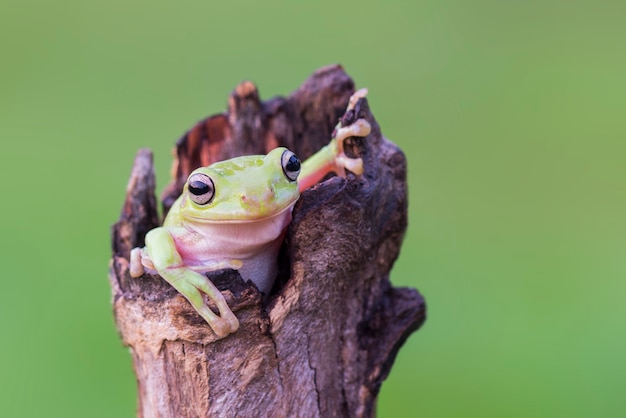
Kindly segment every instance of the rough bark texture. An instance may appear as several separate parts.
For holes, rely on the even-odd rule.
[[[120,220],[113,226],[113,256],[110,273],[115,317],[123,342],[130,347],[139,388],[138,416],[148,417],[269,416],[373,417],[376,397],[402,343],[425,321],[425,301],[415,289],[392,288],[387,275],[398,255],[407,220],[406,162],[402,151],[382,136],[365,100],[361,100],[353,114],[343,115],[345,123],[361,117],[369,121],[373,130],[367,138],[353,138],[350,151],[363,157],[365,173],[361,176],[333,177],[303,193],[295,208],[293,220],[279,259],[281,274],[270,297],[265,302],[255,286],[244,282],[236,271],[229,270],[210,275],[241,322],[240,330],[225,339],[218,339],[189,303],[158,275],[131,280],[128,271],[129,250],[142,244],[146,232],[158,224],[151,152],[141,149],[136,158]],[[264,153],[279,145],[289,147],[304,160],[327,142],[355,86],[339,65],[318,69],[292,96],[261,102],[255,86],[248,81],[239,85],[230,97],[228,113],[203,119],[178,141],[174,180],[164,193],[163,203],[166,210],[179,193],[188,174],[198,166],[244,154]]]

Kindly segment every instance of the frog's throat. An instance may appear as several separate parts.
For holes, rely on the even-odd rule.
[[[292,210],[296,202],[295,201],[284,207],[284,208],[277,212],[267,216],[242,219],[233,218],[233,219],[224,218],[218,219],[208,219],[204,217],[197,217],[190,214],[181,212],[181,216],[196,223],[211,224],[240,224],[253,223],[263,221],[265,221],[285,215],[285,212]]]

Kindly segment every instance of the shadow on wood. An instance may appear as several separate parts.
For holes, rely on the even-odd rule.
[[[166,211],[179,194],[189,173],[199,166],[244,154],[263,154],[278,146],[287,146],[304,160],[327,143],[340,116],[348,123],[357,118],[366,118],[373,128],[367,138],[352,138],[348,151],[364,159],[363,176],[333,177],[304,192],[293,210],[294,218],[281,251],[279,279],[265,303],[254,285],[244,282],[236,271],[229,270],[210,275],[241,322],[240,330],[225,339],[218,339],[189,303],[158,275],[131,279],[127,268],[130,249],[142,245],[146,232],[158,225],[152,156],[149,150],[140,150],[136,158],[120,220],[113,226],[113,258],[110,271],[115,317],[123,342],[130,347],[139,389],[139,417],[275,416],[373,417],[376,397],[401,345],[425,320],[425,303],[415,289],[391,287],[388,274],[398,255],[407,221],[406,159],[400,149],[383,137],[364,98],[351,114],[342,115],[355,84],[340,66],[329,66],[317,71],[289,97],[261,102],[255,86],[248,81],[239,85],[230,97],[228,113],[210,117],[197,124],[177,142],[173,181],[164,192],[163,203]]]

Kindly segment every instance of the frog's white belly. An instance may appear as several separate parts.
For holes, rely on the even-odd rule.
[[[252,280],[262,293],[268,294],[271,289],[277,273],[277,257],[286,227],[291,222],[291,210],[286,210],[278,216],[258,221],[199,223],[171,229],[171,231],[178,251],[185,265],[194,271],[205,272],[227,267],[230,262],[239,260],[243,262],[243,266],[238,270],[244,280]]]

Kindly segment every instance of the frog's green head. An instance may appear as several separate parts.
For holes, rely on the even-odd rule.
[[[282,147],[272,150],[268,155],[243,156],[215,163],[207,167],[198,168],[190,174],[184,187],[180,202],[180,214],[191,221],[196,222],[252,221],[272,217],[290,209],[299,197],[297,178],[300,172],[301,162],[294,153]]]

